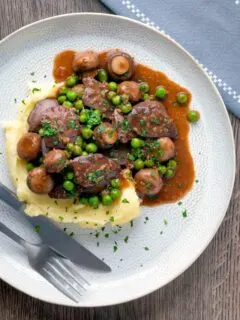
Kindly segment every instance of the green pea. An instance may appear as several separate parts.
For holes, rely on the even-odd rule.
[[[107,97],[110,101],[115,95],[116,97],[116,92],[112,91],[109,91],[107,94]]]
[[[82,152],[82,156],[88,156],[88,152],[84,151]]]
[[[167,90],[162,86],[158,86],[156,89],[155,94],[156,97],[160,99],[164,99],[165,98],[167,94]]]
[[[150,159],[148,159],[144,161],[144,164],[145,166],[150,168],[154,166],[154,161]]]
[[[104,195],[102,198],[102,204],[105,205],[111,205],[113,201],[110,195]]]
[[[31,163],[27,163],[26,167],[27,171],[30,171],[36,167]]]
[[[78,136],[77,136],[75,140],[75,144],[81,146],[82,146],[83,141],[82,137]]]
[[[120,105],[121,101],[121,97],[118,95],[116,95],[112,97],[111,101],[114,106],[116,106]]]
[[[129,101],[129,95],[125,94],[122,94],[121,96],[121,100],[123,104],[127,104]]]
[[[82,130],[82,134],[83,138],[88,139],[90,139],[92,137],[93,133],[93,132],[90,128],[86,127],[85,126]]]
[[[169,169],[175,170],[177,167],[177,161],[173,160],[169,160],[167,166]]]
[[[93,111],[96,115],[101,116],[102,116],[102,111],[99,109],[97,109]]]
[[[79,202],[84,205],[88,205],[89,201],[87,197],[83,197],[81,198],[80,198]]]
[[[166,171],[167,171],[167,167],[163,165],[160,165],[158,168],[160,174],[165,175]]]
[[[76,146],[75,144],[74,149],[73,151],[74,155],[78,156],[82,154],[82,150],[81,146],[77,145]]]
[[[64,86],[63,86],[59,88],[58,93],[60,95],[66,95],[66,94],[68,90],[68,88]]]
[[[87,122],[88,118],[87,114],[85,113],[81,113],[79,117],[79,121],[82,123],[83,123]]]
[[[98,71],[97,76],[100,82],[104,82],[108,81],[108,76],[107,72],[103,69],[102,69]]]
[[[143,100],[145,101],[149,99],[150,95],[149,97],[149,94],[145,93],[143,96]]]
[[[134,168],[137,170],[143,169],[144,167],[144,161],[140,159],[137,159],[134,163]]]
[[[68,101],[65,101],[63,104],[63,106],[69,108],[73,107],[73,106],[72,102]]]
[[[115,189],[115,188],[111,190],[110,193],[111,198],[114,200],[120,197],[121,195],[121,191],[119,189]]]
[[[126,104],[122,104],[120,105],[120,109],[124,114],[125,112],[125,114],[130,112],[132,109],[132,105],[130,102]]]
[[[74,189],[74,185],[73,182],[72,182],[68,180],[67,180],[65,181],[64,181],[63,185],[64,189],[68,191],[72,191]]]
[[[74,102],[77,98],[78,95],[77,94],[75,91],[69,90],[66,95],[68,100],[72,102]]]
[[[66,145],[66,149],[71,152],[74,150],[74,144],[73,143],[69,143]]]
[[[193,123],[197,122],[200,118],[200,114],[199,112],[195,110],[192,110],[188,112],[187,117],[188,121],[192,123]]]
[[[96,144],[94,143],[90,143],[86,145],[86,151],[89,153],[93,153],[97,152],[98,149]]]
[[[88,201],[89,205],[96,209],[98,208],[99,204],[99,198],[96,196],[90,196]]]
[[[166,174],[165,172],[165,177],[168,178],[172,178],[174,175],[174,171],[171,169],[167,169]]]
[[[183,92],[178,92],[177,95],[177,102],[180,104],[184,104],[188,101],[188,97],[187,93]]]
[[[116,189],[120,188],[120,180],[118,179],[113,179],[111,182],[111,186],[114,188],[118,188]]]
[[[65,177],[67,181],[68,180],[73,180],[74,177],[74,173],[72,172],[68,172]]]
[[[134,149],[142,147],[144,145],[144,141],[138,138],[135,138],[131,139],[131,145]]]
[[[130,161],[134,161],[135,159],[135,158],[131,153],[130,155],[129,153],[128,158]]]
[[[66,95],[60,95],[58,98],[58,102],[61,104],[63,104],[67,99]]]
[[[144,93],[145,93],[149,92],[149,88],[150,90],[148,83],[144,82],[143,82],[139,84],[139,89]]]
[[[76,102],[75,100],[74,107],[78,110],[82,110],[84,106],[83,101],[81,100],[77,100]]]
[[[71,158],[72,154],[70,151],[65,150],[66,157],[69,159]]]
[[[117,87],[117,83],[115,82],[109,82],[108,87],[108,89],[112,91],[116,91],[118,86]]]
[[[66,79],[66,83],[67,87],[72,87],[77,84],[77,77],[74,75],[71,76]]]

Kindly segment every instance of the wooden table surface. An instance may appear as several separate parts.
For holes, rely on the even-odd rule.
[[[14,289],[0,280],[0,320],[91,320],[166,320],[240,320],[240,190],[239,186],[240,180],[240,167],[239,163],[240,157],[240,121],[230,114],[235,138],[237,155],[237,169],[235,185],[231,202],[224,221],[213,240],[197,261],[183,274],[167,286],[143,298],[125,304],[101,308],[84,308],[80,309],[64,307],[53,305],[36,300]],[[98,12],[110,12],[96,0],[0,0],[0,39],[21,27],[37,20],[52,16],[66,13],[87,11]]]

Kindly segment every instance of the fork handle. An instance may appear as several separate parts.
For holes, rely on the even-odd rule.
[[[14,209],[14,212],[9,212],[6,210],[0,210],[0,222],[13,232],[18,235],[27,242],[34,244],[38,244],[42,243],[40,236],[35,231],[29,221],[24,211],[24,206],[22,202],[18,200],[15,194],[10,190],[2,184],[0,182],[0,200]]]

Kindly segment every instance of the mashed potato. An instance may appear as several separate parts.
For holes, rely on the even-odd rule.
[[[18,120],[6,123],[5,122],[6,140],[6,152],[9,170],[12,180],[16,188],[16,192],[18,197],[21,201],[25,201],[26,205],[25,212],[32,216],[41,215],[46,215],[58,222],[71,223],[77,223],[86,228],[92,228],[101,227],[109,222],[114,225],[119,225],[130,221],[138,216],[140,207],[139,200],[133,184],[130,180],[128,186],[123,190],[121,198],[119,201],[110,206],[104,206],[100,205],[98,209],[92,209],[91,207],[80,204],[74,204],[72,200],[56,200],[52,199],[46,195],[39,195],[31,192],[26,183],[27,172],[26,167],[26,162],[20,159],[17,154],[17,143],[19,139],[28,129],[27,118],[32,109],[37,101],[50,97],[55,97],[59,84],[57,85],[37,86],[37,90],[30,87],[31,92],[29,96],[23,101],[19,107],[18,116]]]

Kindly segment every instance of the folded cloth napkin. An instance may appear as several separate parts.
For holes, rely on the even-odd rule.
[[[205,70],[216,85],[221,93],[227,107],[231,111],[240,119],[240,0],[227,0],[223,1],[215,0],[185,0],[183,1],[175,0],[100,0],[115,13],[138,20],[158,29],[163,33],[167,34],[181,44],[195,57]]]

